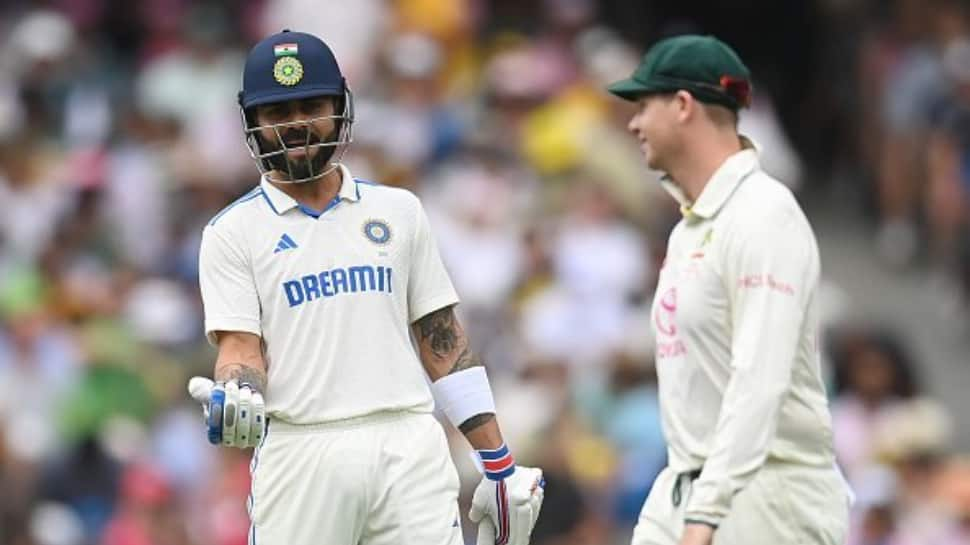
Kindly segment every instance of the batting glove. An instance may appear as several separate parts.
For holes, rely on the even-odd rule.
[[[229,447],[246,448],[258,446],[262,440],[265,420],[265,403],[262,395],[249,384],[240,384],[235,380],[224,382],[216,382],[204,377],[194,377],[189,381],[188,389],[191,396],[202,404],[204,412],[209,442],[216,445],[222,444]]]
[[[544,481],[541,469],[516,466],[507,447],[504,445],[497,450],[477,450],[485,475],[474,492],[469,515],[470,520],[479,524],[477,545],[528,545],[534,527],[540,512],[544,491]]]

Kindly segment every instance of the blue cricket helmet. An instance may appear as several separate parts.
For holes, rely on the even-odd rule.
[[[245,109],[262,104],[320,96],[342,96],[348,88],[332,50],[320,39],[309,34],[284,30],[261,41],[252,48],[246,60],[243,77],[243,86],[238,98],[240,106]]]
[[[353,97],[331,49],[317,37],[306,33],[284,30],[262,40],[252,48],[246,59],[243,75],[243,85],[238,97],[248,147],[262,174],[275,170],[287,173],[290,179],[273,181],[297,183],[317,179],[333,170],[351,140],[353,117]],[[335,115],[328,116],[336,122],[335,138],[318,142],[311,142],[312,123],[318,119],[275,125],[257,125],[253,109],[259,105],[318,97],[335,96]],[[309,148],[324,147],[323,164],[310,164],[310,170],[295,168],[286,153],[294,148],[286,146],[280,132],[295,125],[307,131],[306,151],[309,158]],[[276,137],[275,146],[270,146],[262,135],[267,129],[273,129]],[[318,135],[325,138],[330,135]]]

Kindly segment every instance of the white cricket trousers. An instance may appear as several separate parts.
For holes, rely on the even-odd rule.
[[[842,477],[834,467],[822,468],[768,461],[749,484],[734,497],[728,516],[724,519],[714,533],[713,545],[843,545],[846,540],[849,510],[849,492]],[[676,545],[683,534],[685,511],[690,492],[691,477],[683,474],[679,476],[668,467],[664,469],[656,479],[642,510],[632,538],[632,545]]]
[[[254,453],[252,463],[252,483],[249,507],[251,522],[249,545],[463,545],[458,508],[459,480],[441,425],[431,414],[407,412],[389,412],[324,424],[295,425],[276,420],[270,420],[263,443]]]

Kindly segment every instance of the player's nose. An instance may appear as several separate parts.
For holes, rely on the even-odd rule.
[[[282,123],[289,124],[295,124],[307,121],[313,117],[302,111],[300,100],[291,100],[286,102],[286,106],[283,113]]]
[[[634,135],[638,135],[637,121],[640,114],[635,114],[637,115],[632,116],[627,126],[628,131],[634,134]]]
[[[310,119],[308,116],[298,111],[289,111],[283,122],[287,127],[288,131],[299,132],[305,132],[305,125]]]

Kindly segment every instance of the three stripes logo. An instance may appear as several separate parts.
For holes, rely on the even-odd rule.
[[[280,238],[278,242],[274,251],[274,255],[275,254],[286,250],[299,248],[298,246],[289,235],[284,233]]]

